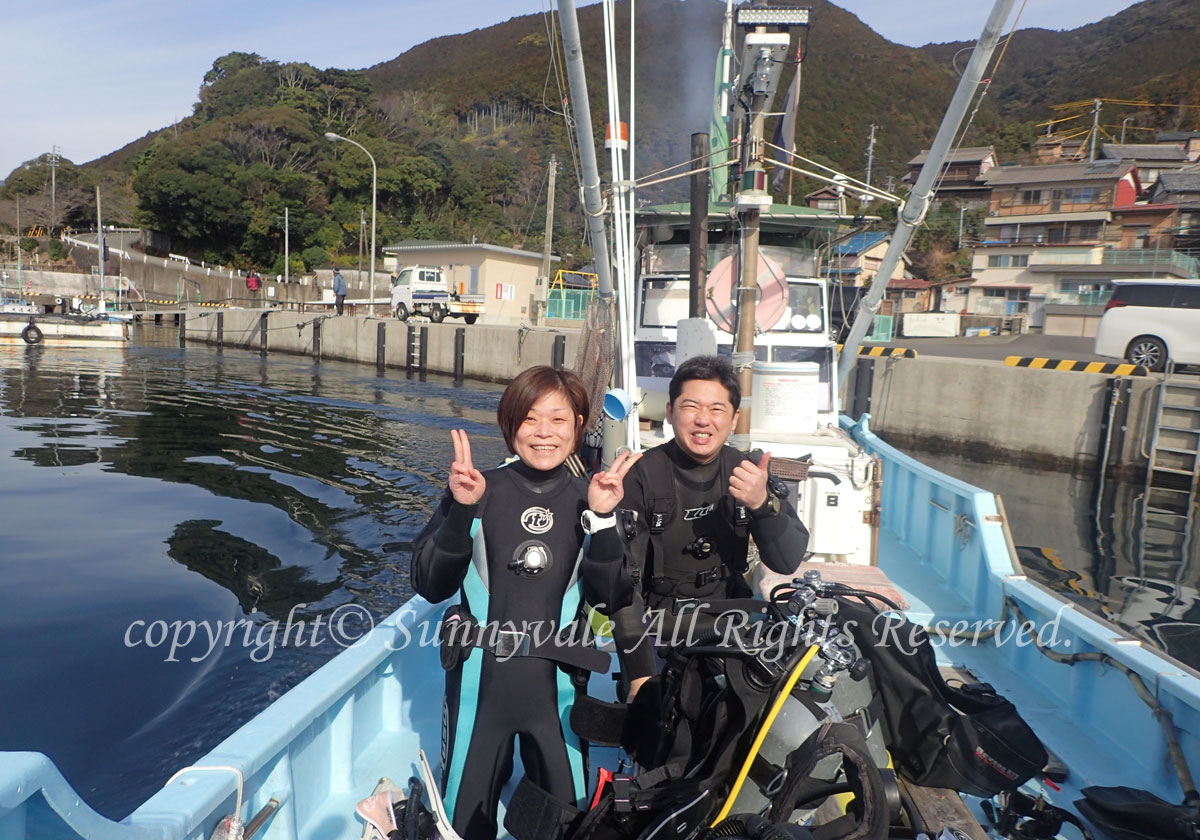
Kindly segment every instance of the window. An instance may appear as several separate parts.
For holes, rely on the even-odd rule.
[[[1078,235],[1081,240],[1097,240],[1100,236],[1100,222],[1085,222],[1078,225]]]
[[[1165,307],[1171,306],[1174,288],[1171,284],[1122,284],[1117,286],[1113,299],[1134,306]]]
[[[1176,288],[1173,302],[1175,307],[1190,309],[1200,309],[1200,286],[1191,285],[1187,286],[1181,285]]]
[[[1021,202],[1024,204],[1040,204],[1042,200],[1042,190],[1024,190],[1021,194]]]
[[[988,268],[1005,268],[1010,267],[1011,259],[1009,255],[988,255]]]
[[[1093,203],[1097,201],[1099,197],[1099,188],[1095,187],[1082,187],[1071,190],[1069,200],[1075,203]]]
[[[1029,264],[1029,255],[1012,255],[1011,260],[1012,267],[1027,267]]]
[[[985,297],[996,297],[1016,301],[1024,301],[1028,299],[1029,289],[986,288],[982,290]]]

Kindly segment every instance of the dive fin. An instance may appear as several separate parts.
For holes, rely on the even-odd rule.
[[[438,786],[429,764],[424,750],[419,750],[421,769],[429,799],[430,809],[434,816],[436,826],[442,840],[462,840],[453,828],[450,820],[447,816]]]

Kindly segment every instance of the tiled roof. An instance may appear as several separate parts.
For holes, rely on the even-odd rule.
[[[1189,193],[1200,192],[1200,171],[1175,171],[1160,173],[1158,184],[1160,189],[1170,193]]]
[[[887,283],[889,289],[924,290],[936,285],[927,280],[916,278],[894,278]]]
[[[383,252],[393,254],[407,254],[424,251],[435,251],[456,250],[479,251],[529,258],[542,259],[542,255],[538,253],[500,246],[480,243],[467,243],[431,240],[406,240],[391,245],[385,246]],[[551,260],[559,263],[560,257],[552,255]]]
[[[853,235],[846,240],[834,246],[834,255],[839,256],[856,255],[871,248],[888,239],[889,234],[885,232],[861,232]]]
[[[1016,185],[1082,181],[1093,180],[1111,182],[1118,180],[1130,172],[1135,167],[1131,161],[1110,160],[1102,160],[1094,162],[1087,162],[1033,166],[1011,166],[992,168],[982,177],[989,186]]]
[[[1144,161],[1163,161],[1182,162],[1187,160],[1186,152],[1182,149],[1170,145],[1148,144],[1117,144],[1103,143],[1102,148],[1102,154],[1105,159],[1124,159]]]
[[[953,163],[980,162],[994,154],[994,146],[970,147],[958,149],[947,155],[946,162]],[[928,158],[929,150],[924,150],[909,162],[909,166],[923,165]]]

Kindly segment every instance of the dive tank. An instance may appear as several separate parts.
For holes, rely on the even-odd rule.
[[[819,651],[808,664],[771,725],[758,752],[758,767],[744,783],[732,809],[731,813],[764,813],[782,782],[782,774],[771,772],[775,779],[767,779],[761,759],[776,768],[784,768],[789,755],[798,748],[826,721],[840,722],[870,708],[873,692],[868,663],[863,659],[850,636],[839,628],[836,600],[820,597],[820,572],[809,571],[793,599],[797,621],[806,619],[803,636],[797,636],[803,649],[815,643]],[[870,753],[877,767],[889,767],[889,758],[879,722],[872,720],[866,737]],[[815,769],[813,776],[834,783],[841,777],[841,758],[836,755],[823,759]],[[812,810],[794,812],[790,821],[803,824],[817,812]],[[777,685],[781,687],[787,675],[780,675]]]

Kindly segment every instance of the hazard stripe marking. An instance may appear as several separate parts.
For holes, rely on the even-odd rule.
[[[1109,374],[1125,376],[1146,376],[1150,373],[1145,366],[1122,363],[1087,362],[1074,360],[1059,360],[1040,357],[1025,357],[1009,356],[1004,359],[1005,366],[1053,370]]]
[[[893,357],[916,358],[918,355],[917,351],[911,348],[907,348],[886,346],[876,346],[868,347],[860,346],[857,355],[871,357],[881,357],[886,356]],[[837,348],[841,352],[844,345],[838,343]]]

